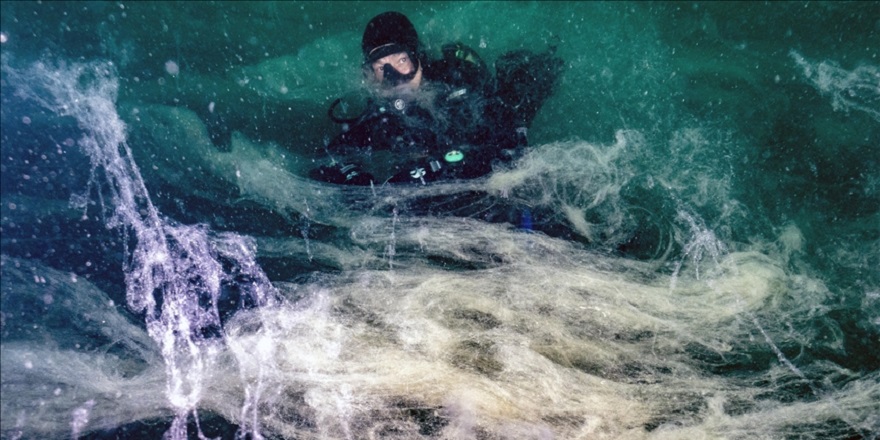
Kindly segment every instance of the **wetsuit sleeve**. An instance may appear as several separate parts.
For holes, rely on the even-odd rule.
[[[330,154],[332,159],[330,164],[323,165],[310,171],[309,175],[312,179],[329,183],[351,185],[368,185],[375,181],[373,176],[362,170],[361,164],[354,163],[350,160],[370,148],[370,126],[365,121],[363,115],[358,121],[350,125],[345,123],[341,132],[327,144],[327,150]]]
[[[357,150],[361,150],[369,147],[371,142],[370,126],[364,121],[360,121],[350,125],[346,124],[343,128],[342,132],[332,139],[327,148],[331,154],[341,154],[346,155],[355,153]]]

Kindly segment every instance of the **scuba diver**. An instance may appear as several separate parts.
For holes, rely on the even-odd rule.
[[[522,49],[505,54],[495,63],[496,75],[494,79],[486,65],[473,49],[460,43],[450,43],[443,46],[441,59],[429,60],[422,49],[416,29],[406,16],[398,12],[384,12],[370,20],[364,32],[362,42],[364,76],[371,86],[372,94],[361,116],[348,119],[338,118],[335,113],[339,98],[331,105],[328,113],[331,119],[342,125],[342,132],[325,146],[331,162],[311,171],[310,178],[330,183],[353,185],[380,185],[386,183],[410,183],[425,184],[442,180],[476,178],[490,173],[494,167],[519,157],[527,146],[527,130],[542,104],[552,93],[565,63],[554,55],[555,46],[541,55]]]

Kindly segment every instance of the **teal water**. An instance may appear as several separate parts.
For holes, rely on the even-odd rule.
[[[344,438],[873,439],[880,435],[880,121],[880,2],[779,3],[381,2],[5,2],[0,5],[2,65],[2,154],[0,158],[2,257],[2,376],[1,438]],[[509,49],[540,50],[554,44],[566,64],[561,82],[530,128],[531,150],[520,161],[481,180],[415,187],[346,188],[310,181],[304,176],[326,156],[322,145],[340,130],[325,114],[336,97],[361,95],[359,36],[369,18],[388,9],[409,15],[429,52],[457,39],[475,48],[490,65]],[[519,213],[531,212],[535,230],[520,229]]]

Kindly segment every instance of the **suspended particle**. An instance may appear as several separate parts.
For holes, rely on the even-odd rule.
[[[170,60],[165,63],[165,68],[166,72],[173,76],[177,76],[179,73],[179,68],[178,64],[174,61]]]

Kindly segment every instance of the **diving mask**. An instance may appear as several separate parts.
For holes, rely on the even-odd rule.
[[[418,70],[418,64],[416,64],[410,73],[406,74],[401,73],[389,64],[385,63],[382,68],[383,75],[382,84],[393,87],[409,83],[415,78]]]

